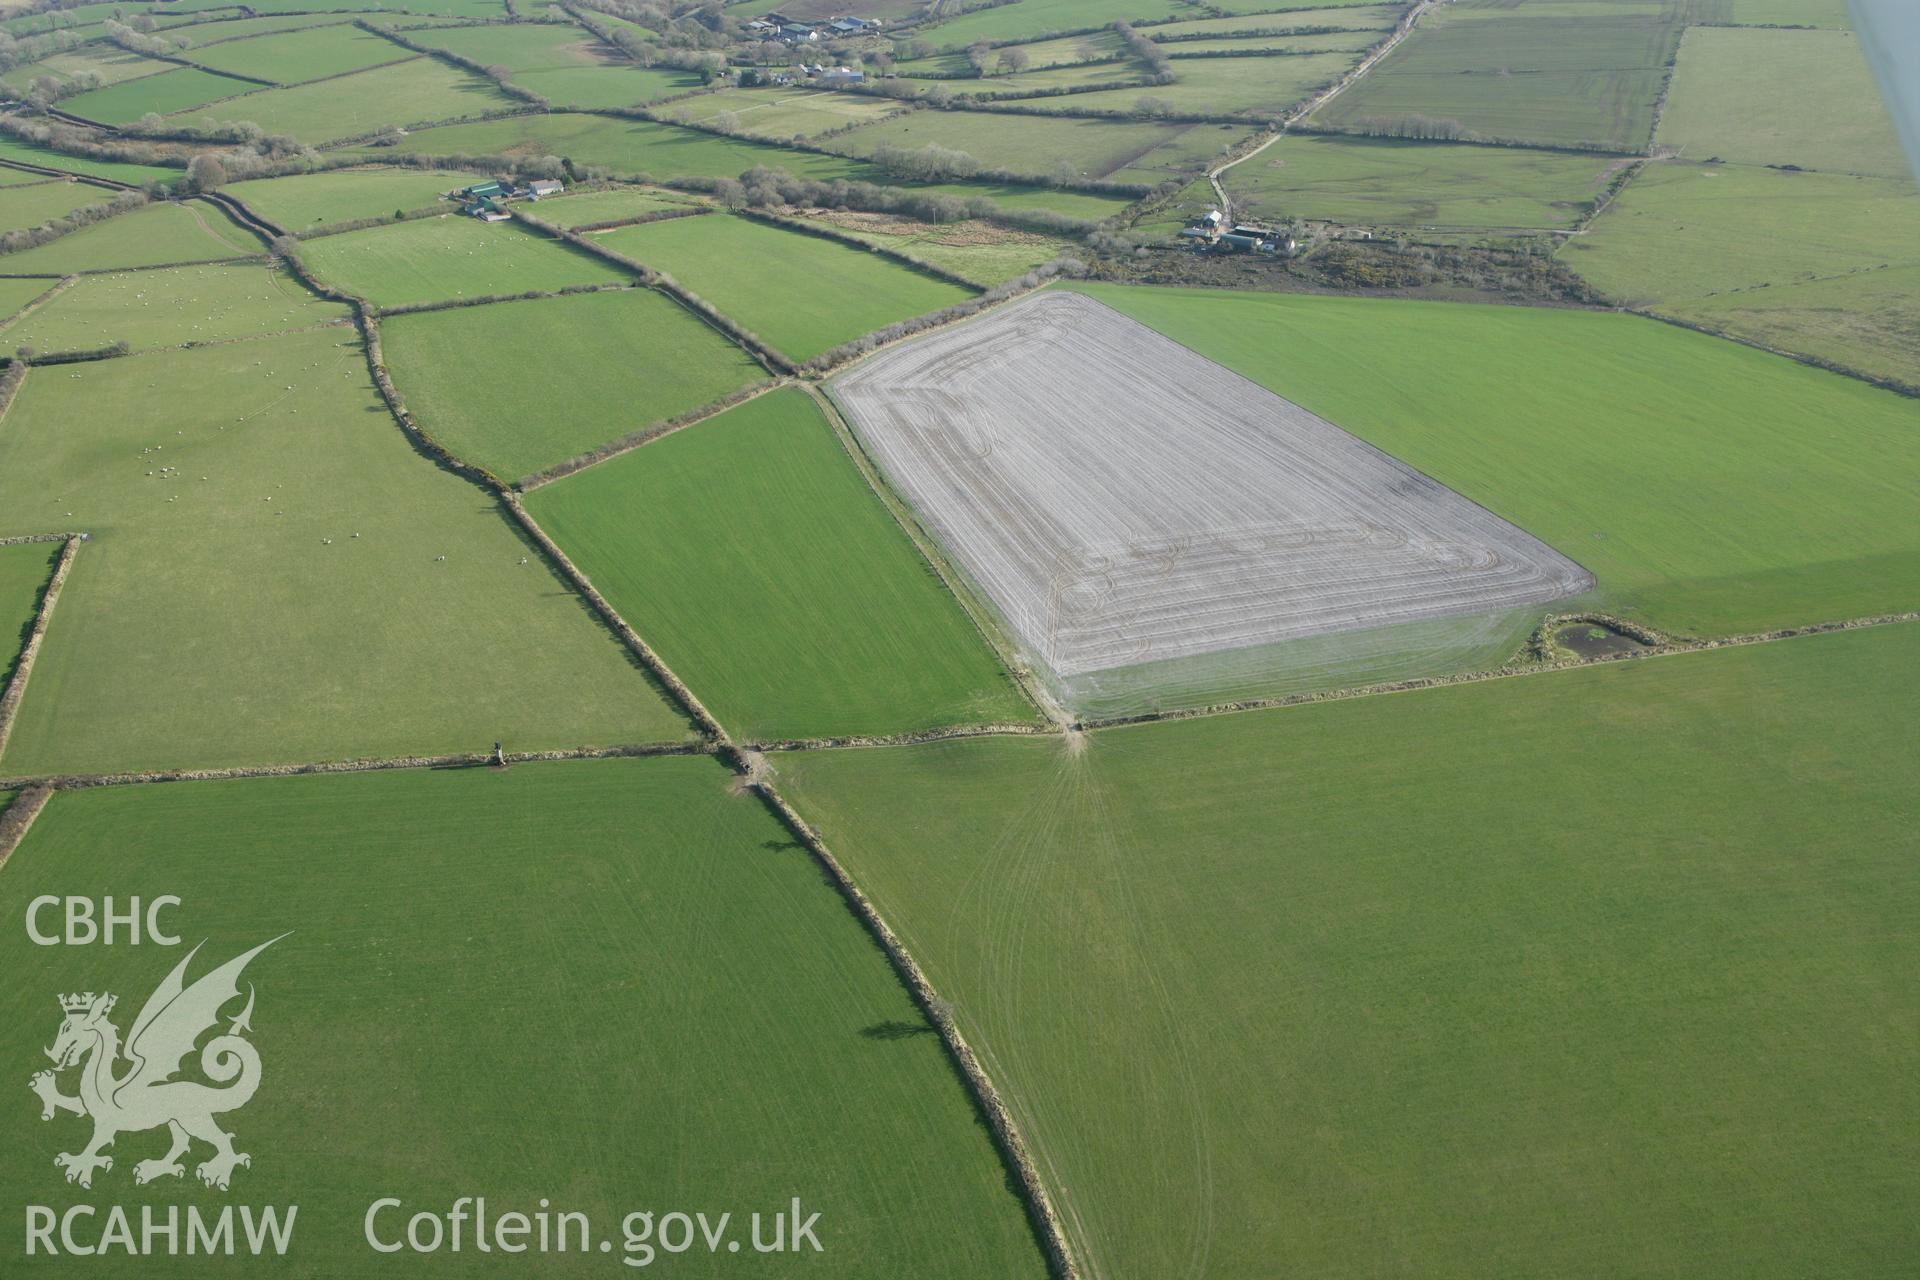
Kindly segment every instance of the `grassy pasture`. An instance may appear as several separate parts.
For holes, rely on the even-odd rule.
[[[642,105],[699,87],[696,75],[667,67],[641,68],[629,65],[600,65],[532,70],[515,73],[514,82],[546,97],[554,106],[587,109],[603,109]]]
[[[799,389],[771,392],[714,418],[530,494],[527,504],[548,531],[733,732],[751,739],[907,732],[959,723],[1032,721],[1035,717],[970,622],[869,488],[812,401]]]
[[[968,91],[991,97],[1019,99],[1022,95],[1046,94],[1061,88],[1083,89],[1093,86],[1119,87],[1140,85],[1148,74],[1138,62],[1111,62],[1062,65],[994,76],[964,87]]]
[[[1267,1275],[1275,1257],[1300,1275],[1481,1274],[1490,1268],[1524,1275],[1777,1277],[1893,1274],[1920,1243],[1908,1206],[1918,1193],[1909,1092],[1920,1021],[1912,913],[1920,903],[1910,840],[1919,627],[1907,625],[1478,685],[1100,732],[1073,754],[1054,741],[991,739],[778,757],[779,781],[926,968],[1017,1113],[1091,1275]]]
[[[1852,29],[1846,0],[1691,0],[1691,18],[1696,22],[1757,26],[1805,26],[1846,30]]]
[[[413,452],[369,383],[363,353],[347,331],[325,330],[30,373],[0,431],[0,507],[31,526],[73,525],[95,534],[68,581],[0,771],[7,775],[248,764],[486,749],[497,739],[528,749],[679,739],[688,731],[617,642],[585,609],[482,493]]]
[[[839,344],[892,323],[966,300],[971,295],[960,287],[846,244],[722,214],[657,222],[596,233],[601,243],[673,277],[793,360],[804,361]]]
[[[587,30],[570,24],[546,26],[514,25],[493,25],[466,27],[447,27],[408,33],[408,37],[418,43],[443,49],[490,66],[504,66],[514,72],[603,65],[603,59],[597,51],[598,42]]]
[[[970,12],[922,30],[918,36],[943,49],[963,49],[981,40],[1011,41],[1063,32],[1110,26],[1116,20],[1149,20],[1174,16],[1183,8],[1178,0],[1019,0],[1015,3]]]
[[[1794,164],[1807,168],[1912,179],[1887,110],[1855,35],[1839,32],[1692,28],[1686,35],[1659,128],[1659,142],[1679,148],[1687,159],[1703,160],[1712,157],[1758,164]]]
[[[97,349],[124,340],[137,349],[231,340],[349,320],[349,309],[316,296],[280,269],[252,261],[203,266],[155,269],[86,276],[29,315],[0,329],[7,347],[29,346],[43,353]]]
[[[61,542],[0,545],[0,692],[6,689],[37,613],[43,591],[49,581],[62,550]],[[27,530],[14,530],[9,536],[17,536]],[[0,813],[4,813],[5,805],[0,802]]]
[[[1246,137],[1249,130],[1246,124],[1204,123],[1183,126],[1181,132],[1135,159],[1131,164],[1108,175],[1111,180],[1157,185],[1175,177],[1186,178],[1203,172],[1220,154]]]
[[[1454,228],[1566,228],[1574,225],[1604,188],[1612,163],[1607,157],[1573,153],[1325,135],[1301,135],[1288,138],[1225,172],[1223,180],[1238,209],[1242,203],[1255,216],[1289,216],[1360,224],[1427,225]]]
[[[694,198],[676,191],[624,187],[543,199],[527,211],[531,216],[570,229],[589,224],[623,218],[633,218],[664,211],[698,207]]]
[[[128,52],[110,44],[84,45],[71,51],[57,53],[36,62],[20,64],[0,75],[0,84],[13,93],[24,94],[34,80],[46,77],[64,85],[79,74],[90,73],[99,76],[103,85],[172,70],[175,64]]]
[[[248,93],[260,87],[247,81],[184,66],[161,74],[125,81],[63,100],[60,109],[89,120],[112,125],[134,123],[147,113],[169,114],[193,108],[215,100]]]
[[[0,161],[50,168],[137,185],[150,181],[177,182],[184,178],[183,170],[179,169],[89,158],[63,154],[12,137],[0,137]]]
[[[1225,36],[1297,31],[1304,28],[1336,27],[1357,30],[1388,30],[1396,24],[1400,11],[1395,5],[1370,5],[1325,9],[1311,9],[1272,13],[1260,12],[1235,16],[1182,20],[1143,28],[1144,32],[1157,40],[1163,37],[1202,34]],[[1168,45],[1178,45],[1179,41],[1168,41]]]
[[[264,253],[266,247],[252,234],[234,223],[215,207],[199,201],[188,203],[159,202],[98,222],[34,248],[0,257],[0,273],[57,275],[114,268],[141,267],[175,263],[215,261]]]
[[[189,117],[192,121],[255,122],[270,133],[286,133],[312,144],[371,133],[384,127],[457,117],[510,106],[514,103],[485,80],[429,58],[417,57],[410,61],[377,68],[317,84],[262,90]]]
[[[1060,113],[1130,111],[1145,96],[1184,112],[1270,117],[1279,115],[1339,77],[1359,59],[1349,51],[1294,56],[1187,59],[1174,62],[1175,83],[1066,95],[1033,101],[1034,109]]]
[[[18,313],[35,299],[48,291],[57,282],[43,278],[27,278],[23,279],[0,279],[0,318],[10,318]]]
[[[1920,608],[1920,525],[1908,518],[1920,480],[1920,440],[1911,429],[1911,401],[1846,378],[1651,320],[1618,314],[1456,304],[1087,285],[1085,291],[1326,418],[1527,530],[1595,573],[1604,606],[1684,634],[1722,635]],[[1392,352],[1395,377],[1379,377],[1381,353]]]
[[[326,226],[435,206],[445,193],[481,181],[481,176],[466,171],[403,169],[352,169],[237,182],[225,188],[226,193],[239,199],[259,215],[296,234]]]
[[[157,25],[163,30],[174,31],[190,25],[194,30],[176,32],[187,36],[193,43],[192,54],[222,42],[288,31],[349,23],[355,15],[347,13],[305,13],[251,18],[213,15],[179,14],[156,17]]]
[[[821,1276],[1042,1277],[1046,1271],[1000,1163],[941,1049],[885,960],[808,857],[756,801],[728,793],[728,774],[709,759],[603,761],[108,789],[57,796],[0,880],[13,982],[0,1004],[9,1026],[49,1038],[59,1012],[49,993],[75,985],[114,989],[132,1009],[181,956],[148,946],[95,948],[92,957],[30,946],[21,918],[35,893],[178,894],[191,940],[209,939],[193,973],[291,929],[247,970],[258,985],[260,1093],[228,1122],[255,1157],[233,1185],[254,1202],[301,1206],[285,1270],[311,1276],[367,1273],[363,1218],[375,1196],[401,1197],[410,1213],[484,1188],[492,1211],[583,1211],[616,1252],[540,1254],[541,1276],[618,1276],[624,1215],[679,1204],[733,1214],[729,1234],[750,1240],[747,1214],[785,1209],[794,1195],[822,1215],[802,1269]],[[67,1148],[66,1123],[42,1124],[31,1098],[5,1119],[0,1195],[65,1207],[90,1195],[59,1180],[50,1153]],[[126,1134],[92,1190],[135,1206],[209,1200],[194,1179],[135,1187],[129,1169],[155,1136]],[[259,1265],[250,1258],[161,1257],[144,1268],[158,1277],[243,1276]],[[467,1234],[464,1253],[409,1257],[408,1275],[472,1276],[488,1269]],[[700,1250],[651,1259],[674,1275],[710,1277],[755,1271]],[[9,1268],[23,1276],[71,1273],[70,1260],[35,1258]],[[22,1254],[21,1215],[8,1214],[0,1246]]]
[[[476,219],[450,214],[324,237],[307,242],[302,255],[321,279],[383,307],[536,290],[555,291],[568,285],[624,281],[627,275],[586,253],[510,223],[486,224]]]
[[[939,111],[918,112],[873,124],[830,140],[830,146],[857,155],[868,155],[885,146],[917,149],[932,143],[968,153],[985,166],[1023,174],[1047,175],[1066,170],[1099,178],[1128,165],[1158,145],[1180,135],[1189,126],[1164,123],[1056,119],[992,112]]]
[[[1009,228],[974,220],[937,224],[856,211],[835,211],[822,215],[822,220],[866,242],[903,251],[955,273],[986,289],[1059,257],[1081,251],[1078,242],[1065,238]]]
[[[677,416],[768,376],[763,369],[729,341],[664,295],[648,290],[630,290],[391,317],[380,328],[392,376],[419,423],[456,454],[511,480],[566,460],[653,422]]]
[[[186,56],[198,65],[217,71],[230,72],[285,84],[294,84],[409,58],[415,55],[397,44],[350,25],[338,25],[222,42],[189,51]]]
[[[1411,117],[1455,121],[1479,138],[1549,144],[1587,144],[1634,150],[1647,144],[1678,28],[1658,9],[1643,17],[1563,17],[1553,13],[1505,15],[1497,21],[1430,14],[1414,33],[1359,82],[1314,114],[1319,123],[1354,127],[1377,121],[1393,129]]]
[[[1744,165],[1698,165],[1674,162],[1649,165],[1584,235],[1565,244],[1560,258],[1611,298],[1718,327],[1784,349],[1810,354],[1868,372],[1920,384],[1920,291],[1912,287],[1920,261],[1920,198],[1909,181],[1812,172],[1795,173]]]
[[[1202,54],[1243,54],[1249,56],[1276,55],[1296,55],[1329,52],[1365,52],[1381,42],[1387,33],[1377,30],[1296,35],[1227,36],[1171,43],[1163,47],[1174,59],[1189,59]]]
[[[823,179],[880,177],[871,167],[838,157],[790,151],[747,140],[728,138],[664,124],[586,115],[530,115],[413,131],[395,148],[375,148],[375,154],[488,155],[564,156],[579,164],[603,166],[619,176],[658,178],[735,176],[758,165],[781,168],[798,176]]]
[[[115,195],[114,191],[88,184],[55,180],[31,185],[0,188],[0,231],[33,228],[89,205],[110,203]]]
[[[673,105],[668,110],[677,117],[696,123],[708,123],[724,115],[732,116],[735,127],[760,136],[777,139],[803,137],[859,122],[884,118],[901,110],[901,104],[889,100],[846,94],[778,89],[726,89]]]

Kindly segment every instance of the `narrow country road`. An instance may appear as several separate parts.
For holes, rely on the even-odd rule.
[[[1420,0],[1389,37],[1326,90],[1296,107],[1282,119],[1279,126],[1271,136],[1247,153],[1210,169],[1207,174],[1225,223],[1230,226],[1234,222],[1230,200],[1220,180],[1220,174],[1258,154],[1283,138],[1291,127],[1359,80],[1413,31],[1418,19],[1439,0]]]

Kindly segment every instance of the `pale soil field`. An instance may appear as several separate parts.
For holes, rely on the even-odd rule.
[[[1048,293],[886,351],[835,380],[835,393],[866,447],[997,608],[1028,653],[1061,676],[1428,619],[1513,609],[1578,594],[1593,586],[1591,574],[1537,539],[1333,425],[1090,298]]]

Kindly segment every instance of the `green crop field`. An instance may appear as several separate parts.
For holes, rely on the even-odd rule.
[[[1881,1274],[1920,1245],[1909,1207],[1920,1190],[1910,1089],[1920,1024],[1911,823],[1920,627],[1909,625],[1464,687],[1100,732],[1076,755],[1057,742],[1000,739],[778,756],[778,780],[924,966],[1013,1106],[1058,1196],[1088,1275],[1268,1275],[1276,1258],[1297,1275],[1779,1276]]]
[[[0,161],[59,169],[71,173],[105,178],[134,185],[155,181],[166,183],[178,182],[185,176],[182,169],[130,163],[63,154],[16,138],[0,136]]]
[[[33,372],[0,430],[0,507],[33,532],[49,525],[93,532],[67,583],[0,769],[5,775],[249,764],[487,749],[497,738],[524,750],[679,739],[687,730],[614,638],[589,615],[487,498],[412,451],[372,388],[361,349],[349,331],[326,330]]]
[[[1920,198],[1911,181],[1780,170],[1751,166],[1660,163],[1639,175],[1585,236],[1567,242],[1561,260],[1613,298],[1878,375],[1920,386],[1920,290],[1912,287],[1920,261]]]
[[[627,290],[391,317],[380,325],[384,353],[395,382],[420,426],[457,455],[511,481],[573,457],[650,424],[677,416],[767,377],[764,369],[710,326],[664,295],[650,290]]]
[[[1472,137],[1543,144],[1588,144],[1629,151],[1645,146],[1653,129],[1655,111],[1679,29],[1662,9],[1627,17],[1575,17],[1552,13],[1504,15],[1497,20],[1433,13],[1367,76],[1314,115],[1319,123],[1401,134],[1417,133],[1433,122],[1451,123]]]
[[[168,114],[258,89],[254,83],[190,67],[181,68],[125,81],[63,100],[60,109],[89,120],[110,124],[135,123],[148,113]]]
[[[250,262],[97,274],[84,277],[30,314],[3,327],[0,338],[8,348],[27,346],[43,353],[100,349],[124,340],[136,349],[218,342],[350,320],[347,307],[317,297],[281,269]]]
[[[961,287],[843,243],[727,215],[659,221],[595,234],[605,246],[672,276],[791,359],[801,361],[891,323],[965,301],[971,295]]]
[[[510,107],[516,101],[499,92],[490,82],[429,58],[416,59],[310,85],[262,90],[186,118],[191,122],[253,122],[270,133],[289,134],[307,143],[319,143],[374,133],[384,128],[447,119]]]
[[[1887,391],[1713,338],[1627,315],[1490,306],[1087,285],[1085,291],[1337,424],[1529,531],[1594,572],[1607,608],[1688,635],[1740,633],[1920,608],[1920,524],[1905,518],[1920,480],[1920,438],[1913,431],[1911,402]],[[1380,376],[1382,353],[1391,353],[1393,377]]]
[[[1324,135],[1291,137],[1225,172],[1223,179],[1234,202],[1255,216],[1304,218],[1373,225],[1419,225],[1457,228],[1568,228],[1583,217],[1603,190],[1615,164],[1606,157],[1571,153],[1386,139],[1363,139]]]
[[[0,544],[0,691],[6,690],[39,607],[41,597],[61,553],[62,544],[58,542]],[[0,537],[18,536],[25,531],[15,530]]]
[[[1774,25],[1823,27],[1845,30],[1852,29],[1846,0],[1691,0],[1692,19],[1697,22],[1760,26]]]
[[[287,84],[313,80],[413,57],[412,51],[356,27],[341,25],[218,43],[208,48],[190,50],[187,55],[197,66]]]
[[[451,214],[318,238],[304,244],[301,254],[322,280],[383,307],[539,290],[556,291],[568,285],[622,282],[628,277],[620,270],[580,250],[511,224],[487,224],[473,218]]]
[[[892,100],[854,95],[779,89],[733,89],[700,96],[665,108],[669,113],[694,123],[730,123],[732,128],[765,137],[780,139],[806,136],[861,122],[883,118],[902,110],[902,105]]]
[[[732,1213],[736,1241],[750,1241],[749,1215],[806,1205],[822,1250],[785,1255],[795,1269],[823,1276],[1044,1277],[1045,1267],[990,1141],[903,986],[811,860],[757,802],[728,793],[726,771],[706,758],[519,765],[509,771],[422,771],[102,790],[56,796],[0,881],[11,982],[0,1006],[6,1024],[51,1042],[61,1013],[54,992],[83,987],[115,991],[128,1018],[187,948],[99,947],[92,956],[30,945],[22,920],[35,893],[172,893],[184,901],[173,914],[192,943],[208,939],[191,976],[290,930],[249,966],[262,1085],[247,1109],[224,1120],[253,1161],[233,1174],[232,1197],[244,1203],[300,1206],[289,1261],[306,1275],[364,1275],[378,1258],[362,1235],[369,1204],[390,1195],[407,1207],[376,1222],[401,1236],[411,1213],[484,1190],[491,1212],[580,1211],[614,1253],[551,1252],[532,1260],[541,1276],[620,1276],[648,1260],[672,1275],[732,1274],[727,1255],[626,1252],[623,1219],[632,1211]],[[43,1125],[23,1080],[3,1127],[0,1196],[62,1207],[101,1196],[210,1202],[193,1176],[135,1191],[130,1168],[166,1133],[124,1133],[91,1194],[61,1183],[51,1155],[71,1144],[72,1116]],[[162,1277],[239,1276],[258,1265],[250,1259],[161,1256],[144,1268]],[[411,1271],[483,1272],[445,1252],[411,1259]],[[62,1274],[72,1263],[44,1258],[9,1264],[10,1275]],[[0,1248],[22,1255],[21,1215],[6,1215]],[[742,1249],[762,1273],[783,1263]]]
[[[870,155],[883,146],[916,150],[932,144],[967,153],[985,167],[1044,177],[1063,171],[1098,178],[1126,166],[1159,145],[1182,134],[1189,126],[1165,123],[1059,119],[990,112],[917,112],[869,125],[829,140],[828,145],[855,155]],[[1063,102],[1091,95],[1072,95],[1043,102]]]
[[[771,392],[714,418],[529,494],[528,505],[539,521],[628,619],[651,635],[666,662],[694,687],[729,730],[748,739],[888,734],[962,723],[1026,722],[1036,718],[977,631],[873,493],[812,401],[798,389]]]
[[[0,188],[0,231],[32,228],[64,216],[77,209],[90,205],[111,203],[116,192],[89,184],[54,180],[27,185],[18,185]]]
[[[1387,31],[1396,24],[1401,10],[1396,5],[1377,5],[1295,10],[1283,12],[1257,12],[1235,16],[1183,20],[1144,28],[1146,34],[1170,49],[1178,49],[1179,42],[1171,38],[1198,34],[1231,35],[1286,33],[1324,28]]]
[[[0,257],[0,274],[54,275],[109,269],[221,260],[263,254],[266,246],[212,205],[197,201],[189,203],[157,203],[106,219],[36,247]]]
[[[1696,161],[1712,157],[1758,164],[1794,164],[1802,167],[1900,178],[1910,182],[1913,177],[1856,36],[1846,32],[1696,28],[1687,32],[1660,124],[1658,140]]]
[[[569,229],[595,223],[641,217],[666,211],[699,207],[693,198],[683,193],[660,189],[616,188],[544,199],[523,210],[527,215]]]
[[[1178,0],[1019,0],[1015,3],[979,9],[925,29],[918,36],[941,48],[963,49],[981,40],[1001,42],[1029,39],[1050,34],[1111,26],[1116,20],[1149,20],[1174,16],[1183,7]]]
[[[459,171],[406,169],[348,170],[237,182],[225,188],[225,193],[242,201],[257,214],[296,234],[335,224],[442,205],[444,193],[482,181],[481,175]]]
[[[1066,113],[1130,112],[1136,110],[1141,98],[1150,98],[1176,111],[1211,114],[1238,114],[1265,118],[1278,116],[1333,82],[1357,62],[1359,55],[1349,51],[1298,56],[1186,59],[1173,62],[1175,82],[1038,99],[1028,105],[1047,112]]]

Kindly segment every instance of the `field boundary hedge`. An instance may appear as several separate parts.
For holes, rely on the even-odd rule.
[[[378,315],[383,318],[513,302],[557,298],[589,293],[627,291],[641,286],[630,282],[599,282],[601,283],[569,285],[557,290],[532,290],[509,294],[493,294],[426,302],[398,304],[376,308]]]
[[[955,273],[902,250],[865,241],[830,224],[820,224],[759,208],[744,207],[730,212],[736,216],[792,231],[799,234],[810,235],[893,260],[917,272],[977,293],[982,286]]]
[[[344,760],[198,769],[176,769],[94,774],[64,774],[22,779],[0,779],[0,785],[57,790],[81,790],[102,787],[369,772],[419,768],[434,769],[487,766],[494,762],[493,752],[484,752],[396,757],[367,757]],[[503,753],[508,764],[545,761],[714,754],[711,743],[690,741]]]
[[[0,869],[4,867],[9,858],[22,842],[53,793],[53,787],[42,784],[25,788],[15,797],[14,801],[0,816]]]
[[[746,782],[812,855],[886,954],[895,971],[931,1025],[937,1030],[950,1058],[966,1083],[1003,1159],[1013,1176],[1032,1228],[1053,1276],[1061,1280],[1079,1280],[1081,1273],[1067,1242],[1062,1223],[1024,1138],[1002,1096],[957,1026],[950,1003],[942,999],[902,941],[818,834],[772,786],[760,769],[749,769]]]
[[[674,417],[658,420],[581,454],[524,477],[512,487],[524,494],[629,452],[663,437],[700,423],[769,391],[792,385],[789,379],[782,377],[762,380]]]
[[[1075,724],[1074,728],[1092,730],[1365,697],[1551,673],[1608,663],[1640,661],[1791,639],[1811,635],[1920,621],[1920,610],[1776,629],[1771,631],[1695,640],[1664,638],[1661,643],[1635,651],[1614,654],[1509,663],[1496,668],[1261,699],[1246,699],[1189,708],[1111,717],[1090,718]],[[1556,615],[1566,620],[1602,620],[1604,625],[1635,633],[1660,635],[1651,629],[1604,613]],[[1534,642],[1531,636],[1522,651],[1531,654]]]
[[[708,709],[598,590],[584,573],[549,536],[511,491],[501,491],[500,500],[520,526],[573,586],[582,594],[649,673],[669,691],[715,749],[732,754],[732,739]]]
[[[1906,382],[1894,377],[1872,374],[1814,355],[1773,347],[1754,339],[1642,307],[1620,306],[1622,311],[1701,334],[1737,343],[1744,346],[1862,382],[1910,398],[1920,399],[1920,385]]]
[[[0,757],[4,754],[16,716],[50,620],[81,543],[86,540],[86,534],[63,534],[64,544],[55,568],[42,592],[36,612],[4,693],[0,693]]]
[[[899,321],[836,346],[805,362],[798,371],[810,375],[823,376],[844,365],[882,348],[924,332],[966,319],[983,310],[1041,287],[1056,276],[1084,271],[1084,266],[1076,259],[1062,256],[1020,276],[988,288],[967,301]]]
[[[566,229],[580,234],[615,229],[690,216],[706,215],[715,212],[712,208],[704,206],[687,206],[682,208],[657,210],[625,218],[612,219],[584,224]]]

